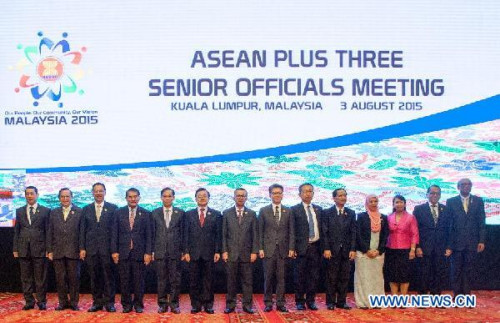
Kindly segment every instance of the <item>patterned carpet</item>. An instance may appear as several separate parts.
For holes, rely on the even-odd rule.
[[[293,295],[287,295],[287,307],[291,309],[289,313],[279,313],[275,311],[268,313],[263,312],[263,298],[261,294],[255,296],[254,303],[256,314],[250,315],[241,311],[239,303],[236,313],[228,315],[224,314],[225,300],[224,295],[216,295],[214,315],[202,314],[190,315],[189,297],[185,293],[181,297],[181,314],[177,315],[171,313],[157,314],[156,295],[148,294],[145,298],[145,312],[141,314],[132,313],[126,314],[121,313],[121,306],[117,305],[118,313],[109,313],[105,312],[89,313],[85,311],[91,306],[91,296],[87,294],[81,295],[80,304],[81,311],[77,312],[67,310],[59,312],[53,311],[57,301],[57,294],[48,294],[48,311],[31,310],[22,312],[21,308],[24,304],[21,294],[5,293],[0,293],[0,321],[5,322],[161,322],[415,322],[419,321],[446,322],[500,322],[500,291],[476,291],[478,307],[471,309],[398,309],[364,310],[360,309],[327,311],[322,293],[317,301],[320,311],[295,311]],[[353,295],[349,294],[348,303],[353,306]]]

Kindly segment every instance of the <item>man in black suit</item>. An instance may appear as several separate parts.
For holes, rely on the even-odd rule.
[[[153,260],[156,264],[159,313],[165,313],[170,306],[171,313],[180,314],[179,300],[181,277],[182,240],[184,215],[184,211],[172,205],[175,198],[175,192],[172,188],[166,187],[161,192],[162,206],[154,210],[152,214],[154,223],[153,246]],[[167,285],[170,285],[170,296],[167,292]]]
[[[48,255],[49,259],[53,261],[55,271],[56,281],[59,303],[55,310],[61,310],[68,308],[78,312],[80,276],[80,259],[84,259],[80,251],[83,247],[80,240],[80,229],[82,218],[81,216],[82,210],[72,204],[72,199],[73,195],[71,190],[67,188],[62,188],[59,192],[59,199],[62,206],[52,210],[50,214],[49,227],[49,234]],[[68,290],[69,292],[69,301],[68,298]]]
[[[207,314],[214,314],[213,306],[214,298],[212,283],[212,279],[214,267],[214,263],[220,260],[222,225],[222,216],[220,212],[208,207],[210,193],[204,188],[200,188],[196,190],[195,197],[198,207],[187,212],[186,211],[185,220],[184,249],[184,260],[189,263],[190,295],[192,308],[191,313],[196,313],[200,312],[203,306]]]
[[[245,312],[251,314],[255,313],[252,308],[253,278],[252,264],[256,261],[259,248],[258,243],[258,229],[256,213],[252,210],[245,207],[247,199],[247,191],[243,188],[239,188],[234,191],[234,196],[235,206],[223,211],[222,247],[222,259],[226,263],[227,283],[226,308],[224,312],[227,314],[234,312],[236,304],[237,284],[237,275],[239,270],[241,279],[243,295],[242,305]]]
[[[356,218],[355,211],[346,207],[347,195],[346,190],[342,188],[337,188],[332,193],[335,205],[323,212],[321,229],[322,231],[323,257],[327,260],[327,290],[326,297],[327,309],[334,310],[335,306],[341,309],[350,309],[346,301],[347,288],[350,276],[350,266],[356,255],[355,251],[356,237]]]
[[[138,205],[140,198],[140,192],[135,188],[131,188],[126,191],[127,206],[117,209],[114,214],[114,222],[111,243],[111,249],[113,261],[119,265],[119,269],[121,290],[121,301],[123,308],[123,313],[127,313],[131,312],[133,307],[137,313],[142,313],[144,308],[143,298],[144,294],[144,276],[145,266],[150,264],[152,257],[152,236],[150,220],[151,216],[150,212]],[[132,303],[130,289],[130,283],[133,283],[134,299]]]
[[[309,183],[305,183],[299,186],[299,196],[302,202],[292,207],[292,212],[294,216],[295,232],[295,285],[295,301],[297,310],[305,310],[306,306],[311,310],[317,310],[318,308],[315,303],[316,290],[319,277],[319,269],[321,262],[321,255],[320,234],[321,216],[322,208],[312,203],[314,193],[314,186]]]
[[[420,293],[425,294],[429,292],[436,295],[441,294],[446,277],[446,259],[451,253],[448,244],[448,237],[450,225],[450,218],[444,205],[438,203],[441,196],[441,190],[439,186],[435,185],[431,185],[427,191],[428,202],[415,207],[413,213],[417,220],[419,231],[420,240],[416,250],[416,256],[420,258],[420,268],[419,272],[420,280]]]
[[[86,258],[88,263],[91,281],[91,287],[93,302],[88,311],[95,312],[105,308],[107,312],[115,312],[115,281],[113,273],[110,244],[114,221],[114,212],[117,208],[117,206],[104,200],[106,193],[106,189],[104,183],[95,183],[92,187],[92,192],[95,202],[85,206],[82,210],[82,224],[80,230],[81,235],[80,237],[83,248],[81,251],[83,258]]]
[[[259,256],[263,259],[264,267],[264,296],[265,312],[270,312],[272,309],[273,280],[276,280],[276,307],[279,312],[288,312],[285,303],[285,259],[294,257],[295,242],[294,219],[291,209],[282,205],[281,203],[283,196],[283,186],[278,184],[274,184],[269,187],[269,195],[272,201],[271,204],[260,209],[258,223],[259,221]]]
[[[470,294],[471,291],[470,282],[474,275],[473,269],[477,254],[483,252],[485,247],[485,238],[486,232],[484,203],[481,197],[470,194],[472,186],[470,179],[464,178],[458,181],[457,187],[460,192],[458,196],[448,199],[446,205],[451,216],[450,245],[453,255],[452,259],[453,277],[453,287],[454,295],[465,294]]]
[[[26,303],[22,309],[27,310],[33,309],[35,304],[34,291],[36,291],[36,298],[37,304],[40,310],[46,310],[47,272],[47,240],[50,210],[46,207],[42,206],[37,203],[38,195],[38,191],[36,187],[32,186],[28,186],[25,190],[26,205],[16,210],[16,220],[14,229],[13,250],[13,256],[19,259],[20,265],[23,294]]]

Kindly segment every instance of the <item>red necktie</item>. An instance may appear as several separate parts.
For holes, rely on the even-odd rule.
[[[202,228],[204,226],[205,216],[204,212],[205,210],[206,209],[202,208],[200,210],[200,224]]]

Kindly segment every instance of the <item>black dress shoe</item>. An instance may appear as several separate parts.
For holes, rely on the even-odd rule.
[[[114,305],[107,305],[106,307],[105,305],[105,310],[108,312],[114,312],[112,313],[116,312],[116,309]]]
[[[63,305],[59,304],[55,309],[56,311],[60,311],[66,309],[67,307],[67,305]]]
[[[208,314],[214,314],[214,312],[213,308],[205,308],[205,312]]]
[[[327,309],[330,310],[334,310],[335,308],[336,307],[332,304],[327,304]]]
[[[339,304],[341,305],[337,305],[337,308],[346,310],[350,310],[351,308],[349,305],[345,304]]]
[[[24,311],[34,309],[34,304],[27,304],[23,306],[22,310],[26,310]]]
[[[143,313],[144,309],[142,308],[144,307],[139,306],[135,307],[135,312],[138,313]]]
[[[308,309],[311,310],[315,311],[319,309],[318,308],[316,304],[315,303],[311,303],[307,305]]]
[[[201,312],[201,309],[197,308],[192,308],[191,310],[191,314],[195,314]]]
[[[273,308],[272,305],[269,305],[265,306],[264,312],[271,312]]]
[[[167,312],[167,308],[166,305],[160,305],[158,309],[158,313],[163,313]]]
[[[235,311],[235,309],[233,308],[225,308],[224,312],[225,314],[229,314]]]
[[[88,312],[96,312],[103,309],[103,307],[101,306],[96,305],[92,305],[88,310]]]
[[[69,308],[74,311],[79,311],[80,310],[78,306],[76,305],[71,305]]]
[[[171,312],[175,314],[179,314],[180,312],[180,311],[179,307],[174,307],[176,308],[172,308],[171,311]]]
[[[132,311],[132,307],[130,306],[124,306],[122,312],[125,313],[130,313]]]
[[[248,307],[245,307],[244,305],[243,310],[243,311],[249,314],[253,314],[255,313],[253,309]]]
[[[306,310],[306,308],[304,304],[297,304],[296,307],[297,310],[302,311]]]
[[[284,306],[277,306],[277,309],[279,312],[286,313],[288,312],[287,308]]]
[[[47,309],[46,304],[47,303],[39,303],[38,306],[39,310],[45,310]]]

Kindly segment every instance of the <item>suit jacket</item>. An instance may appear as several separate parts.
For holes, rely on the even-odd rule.
[[[50,213],[49,227],[48,252],[53,254],[53,259],[61,259],[65,257],[72,259],[79,259],[79,251],[84,248],[80,240],[80,228],[82,220],[82,209],[72,205],[69,213],[65,222],[63,217],[62,207],[54,208]]]
[[[323,250],[329,250],[332,252],[332,256],[337,256],[342,249],[346,257],[350,251],[356,251],[356,213],[351,209],[344,206],[345,219],[341,219],[344,215],[339,215],[335,206],[323,211],[322,223],[321,227],[322,231]]]
[[[278,225],[274,218],[274,214],[273,205],[271,204],[260,209],[258,223],[259,221],[259,230],[260,250],[264,250],[264,254],[266,258],[274,257],[273,256],[276,250],[276,246],[279,245],[279,256],[282,258],[287,258],[289,250],[295,250],[295,236],[294,217],[291,208],[281,205],[281,217]]]
[[[295,248],[298,255],[301,256],[305,255],[308,246],[309,240],[309,226],[308,217],[302,203],[299,203],[291,208],[292,212],[294,216],[295,238]],[[318,227],[318,232],[321,242],[321,220],[322,208],[314,204],[311,204],[315,214]]]
[[[17,209],[16,212],[16,220],[14,229],[13,250],[14,252],[18,252],[19,257],[45,257],[47,248],[48,232],[50,209],[38,204],[35,214],[31,219],[31,224],[29,223],[26,209],[27,205]]]
[[[446,249],[449,248],[449,244],[448,240],[451,220],[446,207],[442,204],[438,203],[439,215],[437,225],[434,221],[429,203],[425,203],[417,206],[414,209],[413,214],[416,218],[419,231],[419,243],[416,247],[420,247],[425,255],[430,255],[434,250],[437,254],[444,255]]]
[[[214,253],[220,253],[222,248],[221,244],[222,232],[222,214],[218,211],[208,207],[205,215],[204,226],[201,227],[197,208],[191,210],[186,212],[185,219],[184,252],[190,255],[191,260],[199,260],[200,258],[206,261],[213,261]]]
[[[256,214],[254,211],[245,207],[243,211],[243,217],[240,225],[237,215],[236,206],[223,211],[222,247],[222,252],[228,252],[230,262],[234,262],[238,261],[245,262],[250,262],[251,253],[258,253],[259,249],[258,238],[258,226]]]
[[[485,243],[486,228],[484,203],[482,198],[471,194],[469,202],[468,213],[465,213],[462,203],[460,195],[447,200],[446,204],[448,211],[451,216],[450,243],[451,250],[461,251],[466,249],[473,250],[477,250],[477,243]]]
[[[114,223],[114,213],[118,206],[108,202],[104,202],[99,223],[97,219],[95,207],[95,203],[87,204],[82,210],[82,224],[80,230],[80,236],[81,244],[89,257],[97,254],[102,255],[111,255],[111,247],[110,249],[112,231]]]
[[[163,206],[156,209],[152,212],[154,232],[153,233],[153,251],[155,255],[155,259],[167,259],[165,258],[181,260],[183,248],[183,238],[182,238],[184,226],[184,211],[174,206],[170,215],[170,221],[168,229],[164,217]]]
[[[370,249],[371,235],[371,223],[370,218],[367,212],[363,212],[358,215],[356,223],[356,249],[365,254]],[[377,249],[380,255],[384,253],[386,249],[386,245],[389,232],[389,229],[386,215],[381,214],[381,229],[379,235],[379,243]]]
[[[115,223],[113,227],[111,239],[111,253],[119,253],[121,259],[129,259],[137,261],[142,261],[145,254],[152,254],[152,236],[150,220],[151,216],[150,212],[138,205],[135,215],[134,224],[132,229],[130,228],[129,215],[129,210],[128,206],[115,209],[114,218]],[[131,239],[133,243],[133,248],[131,251]]]

